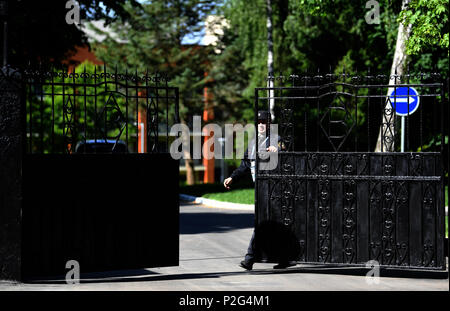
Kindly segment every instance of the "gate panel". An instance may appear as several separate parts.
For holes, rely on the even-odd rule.
[[[24,162],[24,206],[22,214],[23,228],[22,270],[24,278],[66,274],[66,261],[77,260],[80,265],[81,272],[86,272],[171,266],[178,265],[179,233],[178,214],[179,210],[178,195],[178,161],[173,160],[169,154],[112,155],[27,155]]]
[[[15,249],[20,252],[12,268],[4,263],[5,256],[0,256],[0,277],[21,280],[38,277],[63,276],[67,272],[66,263],[71,260],[79,261],[81,273],[85,272],[170,266],[178,265],[179,229],[178,175],[179,163],[171,158],[169,151],[171,140],[168,129],[175,123],[179,123],[178,108],[178,88],[169,86],[168,78],[160,74],[122,74],[86,64],[82,69],[45,70],[44,66],[19,70],[4,69],[0,74],[0,94],[9,93],[9,85],[14,85],[14,108],[4,114],[16,114],[13,126],[18,143],[14,152],[18,166],[14,173],[20,174],[20,180],[13,185],[15,193],[21,193],[18,206],[0,206],[0,213],[9,209],[20,214],[14,221],[16,233],[2,222],[13,220],[0,218],[0,228],[6,230],[5,237],[13,233]],[[0,136],[13,136],[0,127]],[[0,188],[0,198],[7,198],[4,188]],[[9,245],[1,242],[0,249],[1,254]],[[0,155],[7,150],[6,146],[0,146]]]
[[[409,176],[404,170],[410,154],[402,156],[391,156],[387,161],[385,155],[380,153],[365,154],[349,153],[340,153],[343,158],[342,163],[354,163],[368,155],[374,164],[384,162],[389,167],[390,163],[399,163],[394,167],[388,168],[396,171],[400,176],[358,175],[340,175],[338,168],[341,164],[330,161],[330,154],[313,153],[310,158],[316,158],[319,163],[333,163],[330,172],[338,174],[314,174],[315,170],[309,171],[307,175],[259,174],[258,186],[257,190],[258,196],[257,223],[273,221],[287,226],[293,231],[302,250],[297,260],[304,262],[347,264],[364,264],[369,260],[378,260],[382,266],[443,268],[443,235],[437,215],[443,211],[442,195],[434,195],[442,190],[442,176]],[[440,154],[432,154],[421,155],[425,162],[441,161]],[[298,159],[305,159],[306,153],[293,153]],[[436,252],[440,246],[442,251]],[[281,153],[280,158],[286,156]]]
[[[445,97],[445,86],[437,75],[430,75],[429,79],[424,79],[421,73],[413,83],[410,74],[407,78],[396,76],[392,84],[386,76],[358,76],[329,74],[325,76],[294,76],[277,78],[278,82],[289,84],[270,88],[256,88],[255,110],[267,110],[274,105],[275,119],[271,121],[277,125],[280,139],[277,168],[271,171],[262,170],[258,165],[256,176],[256,226],[271,222],[285,226],[295,237],[300,249],[299,254],[294,258],[297,262],[351,266],[365,266],[369,260],[375,260],[384,268],[439,270],[446,270],[444,251],[444,190],[443,143],[435,144],[442,136],[443,128],[437,130],[435,114],[444,111]],[[407,152],[399,152],[400,132],[400,122],[386,102],[395,107],[396,99],[387,98],[386,93],[390,88],[413,86],[419,90],[423,111],[406,121],[407,133],[419,125],[420,137],[405,137]],[[380,120],[384,126],[381,136],[382,152],[373,152],[380,126]],[[424,137],[428,137],[432,142],[426,146]],[[373,111],[381,111],[382,115],[373,116]],[[260,260],[269,260],[277,256],[269,256]]]

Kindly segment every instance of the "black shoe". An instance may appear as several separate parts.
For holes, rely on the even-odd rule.
[[[245,260],[244,260],[240,262],[240,267],[241,267],[247,270],[252,270],[253,262]]]
[[[280,263],[274,266],[273,269],[285,269],[289,267],[295,266],[297,264],[294,262],[289,262],[287,263]]]

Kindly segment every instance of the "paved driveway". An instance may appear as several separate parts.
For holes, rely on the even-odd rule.
[[[448,279],[381,277],[378,284],[369,284],[365,275],[366,271],[359,271],[350,269],[337,271],[332,269],[297,266],[281,271],[274,271],[271,264],[254,264],[254,271],[248,272],[237,266],[244,256],[253,228],[253,212],[211,208],[195,205],[182,205],[180,209],[180,265],[176,267],[157,268],[109,273],[100,273],[85,275],[86,279],[77,285],[57,284],[14,284],[7,282],[0,282],[0,290],[123,290],[214,291],[260,291],[308,291],[335,290],[354,291],[367,290],[432,291],[449,291]]]

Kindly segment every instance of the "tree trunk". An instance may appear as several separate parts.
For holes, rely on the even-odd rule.
[[[184,151],[183,157],[185,161],[186,175],[186,181],[187,185],[194,185],[196,181],[195,178],[195,173],[194,162],[191,156],[190,149],[190,137],[185,137],[185,135],[182,135],[183,153]],[[181,120],[181,123],[186,125],[186,122],[183,120]]]
[[[274,74],[273,64],[274,64],[273,38],[272,9],[271,0],[266,0],[267,24],[267,37],[268,55],[267,62],[268,72],[268,76],[267,87],[271,88],[274,87],[274,82],[272,78]],[[274,110],[275,102],[273,98],[274,96],[274,91],[270,90],[268,95],[269,99],[269,108],[271,116],[271,121],[274,121]]]
[[[391,152],[395,150],[395,132],[394,123],[395,113],[389,101],[387,101],[382,115],[382,120],[375,150],[375,152]],[[407,66],[407,59],[405,43],[409,39],[411,31],[411,25],[405,28],[402,22],[399,23],[396,45],[394,56],[391,68],[390,76],[396,75],[401,76],[403,75]],[[401,84],[399,77],[394,79],[389,79],[389,85]],[[405,10],[410,0],[402,0],[402,11]],[[389,86],[387,96],[395,89]]]

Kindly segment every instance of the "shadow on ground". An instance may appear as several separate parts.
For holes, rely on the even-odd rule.
[[[98,283],[131,282],[169,281],[193,279],[198,279],[219,278],[228,276],[245,275],[264,275],[297,274],[303,273],[312,274],[343,275],[358,276],[366,276],[370,269],[357,267],[341,267],[315,266],[297,266],[282,270],[264,269],[255,269],[251,271],[221,272],[195,273],[169,274],[161,274],[151,271],[145,269],[107,272],[87,274],[81,276],[80,284]],[[438,271],[434,272],[426,271],[413,271],[383,270],[380,271],[380,277],[385,278],[443,279],[448,279],[448,271]],[[25,283],[36,284],[66,284],[64,278],[55,278],[51,280],[30,280]]]
[[[254,226],[254,214],[247,212],[236,212],[232,213],[228,212],[221,213],[216,211],[214,212],[198,212],[180,213],[180,234],[195,234],[216,232],[217,233],[240,229],[253,228]]]

